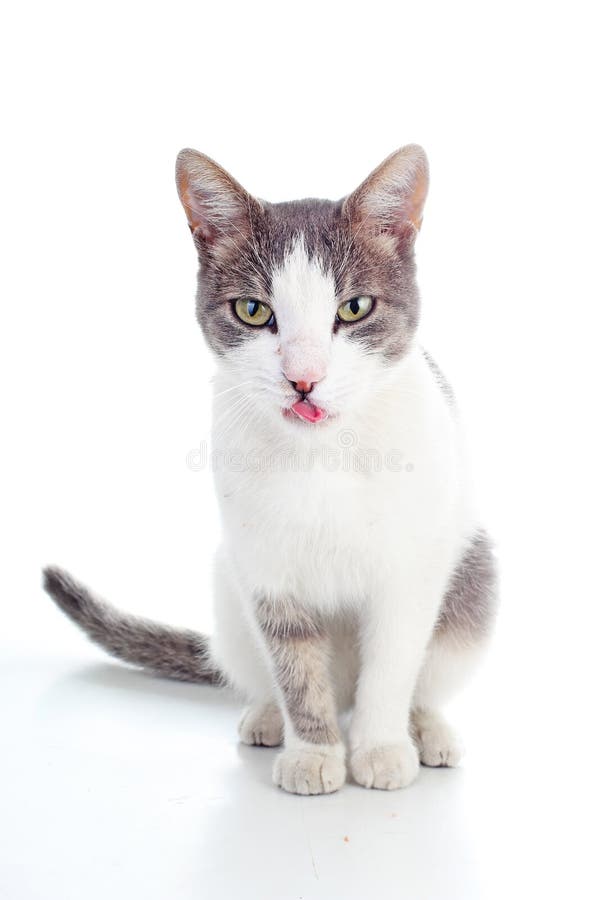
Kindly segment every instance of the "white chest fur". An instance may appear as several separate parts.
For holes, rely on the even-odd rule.
[[[431,564],[451,567],[471,526],[465,494],[459,433],[456,422],[419,349],[415,349],[365,418],[329,423],[323,428],[288,423],[278,434],[277,425],[260,420],[228,436],[227,447],[214,442],[217,453],[216,483],[224,524],[227,554],[249,590],[299,595],[306,601],[324,608],[358,599],[379,582],[425,552],[441,558]]]

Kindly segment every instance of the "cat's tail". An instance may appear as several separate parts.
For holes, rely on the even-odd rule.
[[[92,595],[90,591],[66,572],[56,567],[49,567],[43,570],[43,586],[59,608],[81,627],[88,637],[118,659],[143,668],[159,675],[184,681],[224,684],[224,679],[210,658],[208,638],[190,630],[179,630],[121,612]]]

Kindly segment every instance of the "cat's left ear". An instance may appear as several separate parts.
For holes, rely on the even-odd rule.
[[[353,224],[359,226],[364,233],[392,235],[401,241],[414,238],[421,225],[428,186],[428,164],[425,152],[419,145],[407,145],[389,156],[344,202],[344,210]]]

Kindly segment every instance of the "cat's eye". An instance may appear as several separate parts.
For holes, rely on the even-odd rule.
[[[246,324],[257,327],[274,324],[274,315],[271,309],[267,304],[255,299],[237,299],[233,305],[235,313],[240,320]]]
[[[344,322],[351,323],[358,321],[368,315],[373,306],[373,298],[369,296],[357,296],[346,302],[339,307],[337,313],[338,318]]]

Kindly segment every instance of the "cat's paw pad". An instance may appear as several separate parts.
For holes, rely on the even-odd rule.
[[[342,754],[338,750],[320,749],[314,749],[286,750],[277,757],[273,771],[273,781],[279,787],[291,793],[309,795],[331,793],[342,787],[346,779],[346,770]]]
[[[283,719],[278,706],[273,703],[252,705],[243,712],[238,728],[238,733],[242,742],[249,745],[273,747],[281,745],[283,741]]]
[[[443,721],[439,721],[418,729],[415,737],[419,751],[420,760],[424,765],[434,767],[453,767],[458,766],[464,754],[464,748],[460,739],[450,726]]]
[[[419,760],[415,747],[409,739],[401,743],[354,751],[351,757],[351,770],[355,781],[363,787],[390,790],[406,787],[414,781],[418,773],[419,767]]]

